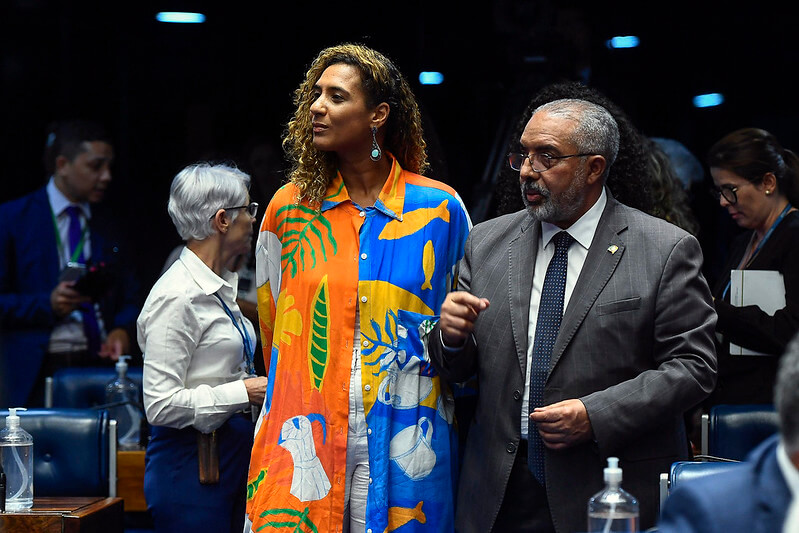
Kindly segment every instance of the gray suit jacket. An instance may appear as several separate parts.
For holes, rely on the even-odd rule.
[[[642,530],[655,524],[658,500],[658,477],[673,461],[686,458],[688,451],[682,413],[702,400],[714,389],[717,361],[712,338],[716,320],[710,293],[701,271],[702,254],[697,240],[677,227],[621,204],[609,197],[582,270],[567,307],[553,351],[543,402],[547,404],[578,397],[585,404],[596,440],[561,451],[546,450],[546,488],[555,527],[559,533],[586,530],[586,501],[603,487],[602,472],[608,456],[619,456],[624,478],[623,487],[639,498]],[[438,330],[432,333],[429,349],[434,365],[445,378],[458,383],[476,375],[480,392],[467,440],[458,494],[456,523],[459,533],[490,531],[499,510],[520,439],[520,418],[526,363],[530,298],[540,225],[522,211],[475,225],[469,237],[460,269],[459,288],[490,300],[490,307],[476,319],[474,336],[458,354],[444,353]]]

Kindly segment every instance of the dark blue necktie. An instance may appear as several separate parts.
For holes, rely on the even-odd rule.
[[[529,412],[542,405],[544,387],[549,370],[550,360],[554,344],[557,337],[563,313],[563,307],[568,261],[568,249],[574,239],[565,231],[561,231],[554,237],[555,253],[548,266],[543,284],[535,332],[530,377]],[[544,466],[544,445],[534,422],[528,421],[528,466],[537,480],[544,486],[545,481]]]
[[[99,325],[95,308],[93,303],[83,303],[78,308],[82,316],[84,332],[87,340],[87,350],[90,356],[96,356],[100,348],[100,336]],[[68,239],[70,256],[74,254],[75,250],[80,244],[84,233],[81,226],[80,211],[77,206],[71,205],[65,209],[69,217]],[[85,257],[82,247],[79,255],[75,259],[78,263],[85,264]]]

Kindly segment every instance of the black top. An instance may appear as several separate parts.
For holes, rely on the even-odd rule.
[[[719,377],[717,387],[710,399],[711,404],[771,403],[773,399],[773,385],[779,359],[789,342],[799,329],[799,211],[794,211],[786,215],[746,270],[776,270],[783,274],[786,293],[786,306],[771,316],[756,306],[734,307],[729,302],[729,293],[723,297],[724,290],[730,279],[730,271],[737,268],[745,253],[752,234],[751,230],[737,237],[731,247],[731,252],[713,293],[718,319],[716,330],[721,336],[717,349],[718,353]],[[773,356],[730,356],[729,342],[754,350],[767,353]]]

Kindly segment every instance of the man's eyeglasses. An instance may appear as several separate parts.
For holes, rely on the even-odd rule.
[[[224,210],[229,210],[246,209],[249,216],[255,218],[257,214],[259,206],[258,202],[251,202],[250,204],[242,206],[220,208]],[[214,219],[215,214],[210,217],[210,219]]]
[[[521,171],[525,159],[529,160],[534,172],[543,172],[550,169],[562,160],[569,158],[596,155],[591,153],[582,153],[559,156],[553,156],[547,153],[534,153],[529,155],[520,153],[508,153],[508,160],[510,167],[514,170]]]

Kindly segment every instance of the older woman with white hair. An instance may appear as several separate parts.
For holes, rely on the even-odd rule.
[[[138,340],[144,353],[143,391],[145,408],[152,436],[147,448],[144,486],[146,498],[157,531],[242,531],[245,511],[246,479],[254,428],[251,407],[263,404],[267,380],[254,374],[255,331],[250,321],[242,315],[236,301],[238,277],[226,268],[232,258],[249,251],[258,204],[249,201],[249,175],[225,165],[195,164],[177,173],[171,185],[168,212],[186,245],[177,261],[155,282],[138,319]]]

